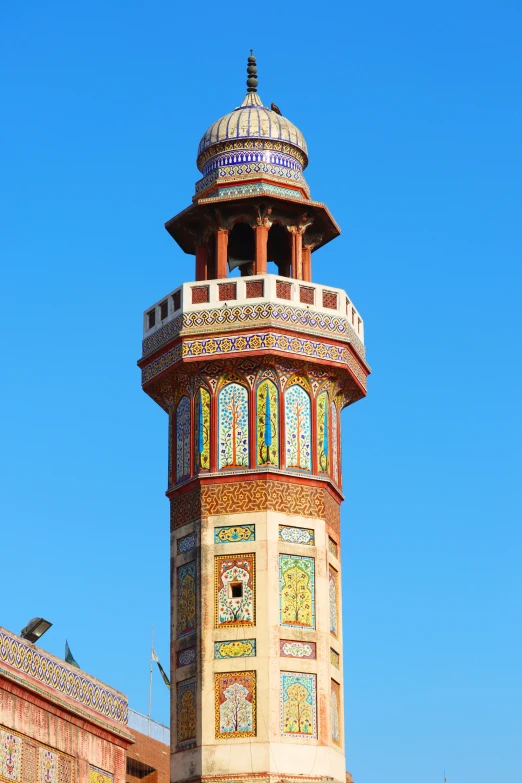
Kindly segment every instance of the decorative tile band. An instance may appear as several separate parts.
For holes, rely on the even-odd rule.
[[[0,728],[0,780],[15,781],[21,781],[22,777],[22,765],[23,737],[9,730]]]
[[[189,665],[196,662],[197,658],[197,654],[196,647],[190,647],[183,650],[177,651],[177,668],[180,668],[184,666]]]
[[[333,678],[331,681],[331,739],[334,744],[340,747],[342,743],[341,736],[341,699],[340,686]]]
[[[297,628],[315,628],[315,563],[314,558],[294,555],[280,554],[279,559],[280,624],[283,626]]]
[[[113,783],[113,775],[107,772],[93,766],[89,766],[89,783]]]
[[[366,375],[359,363],[347,348],[313,340],[294,337],[290,338],[285,335],[271,332],[260,332],[260,333],[219,338],[211,338],[199,340],[187,340],[171,349],[144,367],[142,371],[142,384],[146,383],[182,359],[209,357],[264,350],[269,351],[275,350],[284,353],[297,355],[301,359],[316,359],[329,361],[347,366],[365,390],[367,386]]]
[[[316,659],[316,645],[313,641],[308,643],[291,640],[286,640],[280,639],[280,656],[283,657],[295,658]]]
[[[279,525],[279,540],[286,543],[306,545],[314,546],[315,541],[314,536],[314,530],[302,528]]]
[[[196,565],[195,560],[180,566],[177,570],[177,637],[180,638],[190,635],[196,631]]]
[[[256,674],[253,670],[243,672],[221,673],[215,674],[215,735],[217,739],[244,738],[256,736]]]
[[[10,729],[0,726],[0,780],[18,783],[29,781],[36,783],[74,783],[76,766],[74,758],[40,743],[36,740],[22,735]],[[89,782],[98,783],[96,779],[90,778]],[[107,780],[112,783],[112,775]]]
[[[191,744],[196,741],[197,707],[196,678],[177,683],[177,747],[183,747]]]
[[[31,677],[75,701],[103,715],[123,724],[127,724],[128,707],[126,698],[104,685],[98,683],[82,673],[73,670],[68,666],[45,654],[31,644],[0,629],[0,661]]]
[[[324,487],[316,487],[286,482],[255,480],[198,486],[182,495],[175,495],[171,500],[171,527],[174,529],[190,522],[215,515],[248,513],[258,511],[270,510],[291,515],[324,519],[335,531],[339,531],[340,521],[340,505]]]
[[[365,348],[346,317],[318,312],[280,303],[268,302],[259,304],[239,305],[188,312],[179,315],[144,340],[142,346],[144,357],[177,337],[182,333],[193,334],[211,329],[215,332],[242,327],[258,326],[263,327],[274,325],[296,330],[300,333],[307,332],[317,336],[318,332],[327,336],[347,340],[351,343],[361,358],[365,359]]]
[[[190,552],[195,549],[196,543],[196,534],[192,533],[177,540],[177,550],[178,554],[186,554]]]
[[[196,182],[195,190],[196,197],[202,194],[212,185],[217,182],[224,182],[256,178],[263,175],[285,181],[302,184],[309,193],[309,189],[302,173],[302,172],[296,169],[291,169],[262,161],[249,164],[241,164],[234,166],[222,166],[218,169],[211,172]]]
[[[238,165],[262,162],[266,164],[281,166],[285,168],[292,169],[302,172],[302,164],[291,155],[286,154],[279,152],[258,150],[254,151],[250,150],[236,150],[238,151],[226,152],[217,155],[210,160],[205,166],[203,172],[204,176],[224,166],[234,167]]]
[[[264,194],[296,199],[305,200],[303,192],[295,189],[274,185],[264,182],[258,182],[254,183],[224,187],[218,187],[216,198],[208,197],[210,198],[201,199],[200,203],[223,199],[239,198],[244,196],[259,195],[264,195]]]
[[[338,669],[340,668],[340,658],[339,653],[332,648],[330,648],[330,663]]]
[[[223,527],[218,527],[214,529],[214,543],[217,544],[232,543],[254,541],[255,539],[255,525],[251,524],[244,525]]]
[[[215,605],[215,628],[255,626],[255,554],[243,554],[234,556],[215,556],[214,561]]]
[[[256,639],[244,639],[246,640],[227,641],[214,643],[214,659],[226,659],[244,657],[256,657]]]
[[[328,547],[329,551],[334,557],[338,559],[339,555],[338,554],[338,546],[336,542],[330,537],[328,539]]]
[[[207,162],[216,155],[228,152],[247,150],[270,150],[290,154],[294,157],[305,167],[308,160],[303,151],[288,142],[271,139],[257,139],[231,139],[224,142],[216,143],[209,147],[199,154],[197,161],[198,168],[202,170]]]
[[[336,638],[338,635],[338,591],[339,587],[338,580],[338,572],[329,565],[329,601],[330,623],[330,631]]]
[[[291,672],[281,672],[280,709],[280,725],[281,735],[298,738],[317,739],[317,698],[316,675]]]

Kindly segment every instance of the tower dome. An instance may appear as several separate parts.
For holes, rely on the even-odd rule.
[[[271,107],[265,106],[257,92],[257,70],[255,57],[251,54],[248,60],[247,94],[239,106],[210,125],[199,143],[197,165],[203,176],[196,184],[196,198],[200,198],[225,183],[229,186],[240,181],[263,181],[265,185],[257,187],[266,192],[275,189],[290,189],[294,197],[309,198],[309,190],[302,173],[308,162],[307,146],[303,134],[291,121],[284,117],[272,102]]]

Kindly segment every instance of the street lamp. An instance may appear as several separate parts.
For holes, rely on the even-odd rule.
[[[35,617],[22,630],[20,634],[21,637],[28,640],[29,642],[34,643],[52,626],[52,623],[40,617]]]

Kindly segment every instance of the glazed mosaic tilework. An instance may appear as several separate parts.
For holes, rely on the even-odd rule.
[[[329,460],[329,404],[327,392],[321,392],[317,399],[317,457],[318,473],[329,474]]]
[[[339,653],[332,648],[330,648],[330,663],[338,669],[340,668],[340,658]]]
[[[38,747],[38,783],[59,783],[59,758],[58,753],[54,752],[49,749],[42,747]]]
[[[293,658],[316,659],[316,644],[313,642],[302,642],[290,640],[286,640],[280,639],[280,656]]]
[[[221,673],[215,674],[215,728],[216,738],[228,739],[238,737],[256,737],[256,676],[254,671],[233,673]]]
[[[210,438],[211,434],[210,425],[210,394],[206,389],[200,388],[197,392],[196,397],[195,416],[196,416],[195,439],[195,464],[197,472],[208,470],[210,469]]]
[[[22,737],[9,730],[0,728],[0,780],[13,781],[21,782],[21,777],[22,771],[21,767],[22,763]]]
[[[233,543],[251,541],[255,540],[255,524],[246,524],[243,525],[218,527],[214,529],[214,544],[220,544]]]
[[[329,600],[330,622],[330,630],[332,634],[337,637],[338,633],[338,573],[331,567],[329,567]]]
[[[271,150],[243,150],[245,149],[219,153],[213,157],[204,167],[203,174],[205,175],[224,166],[234,166],[238,165],[262,162],[274,165],[281,166],[298,171],[302,171],[302,164],[292,156]]]
[[[338,554],[338,546],[336,542],[330,537],[328,539],[328,547],[329,551],[334,557],[338,559],[339,555]]]
[[[331,680],[331,738],[333,743],[338,746],[341,746],[341,698],[340,685],[335,680]]]
[[[310,398],[308,394],[300,385],[295,384],[285,390],[285,455],[286,467],[306,471],[311,471],[311,421]]]
[[[0,631],[0,662],[6,663],[22,673],[28,675],[47,686],[52,688],[79,703],[92,709],[100,714],[124,724],[127,723],[128,706],[126,698],[109,688],[99,684],[80,672],[72,671],[70,667],[45,654],[33,645],[4,631]]]
[[[214,642],[214,659],[226,659],[244,657],[256,657],[256,639],[246,639],[244,640]]]
[[[219,422],[218,426],[219,434],[218,464],[220,468],[240,468],[248,467],[249,458],[248,407],[248,390],[243,386],[236,383],[229,383],[220,390],[218,398]]]
[[[279,558],[280,615],[280,622],[282,626],[292,627],[315,628],[315,563],[313,558],[290,555],[280,553]]]
[[[230,185],[226,187],[218,187],[217,191],[218,197],[216,200],[221,199],[228,199],[239,197],[264,194],[296,199],[304,200],[305,198],[303,191],[262,182],[247,184]],[[207,202],[213,200],[212,198],[203,198],[200,202]]]
[[[192,633],[196,630],[196,563],[193,561],[179,567],[177,571],[177,622],[178,638],[186,636]]]
[[[96,767],[90,766],[89,769],[89,783],[113,783],[113,775]]]
[[[176,480],[178,481],[190,476],[190,448],[191,444],[190,425],[190,401],[187,396],[183,396],[180,400],[177,406],[176,417]]]
[[[291,672],[281,672],[280,711],[280,728],[282,736],[287,736],[313,739],[317,739],[317,698],[316,675]]]
[[[195,549],[196,545],[196,533],[191,533],[177,540],[177,550],[178,554],[186,554],[190,552]]]
[[[178,651],[176,659],[177,661],[177,668],[179,668],[197,662],[197,653],[195,647],[191,647],[183,650]]]
[[[339,416],[337,407],[333,401],[331,404],[331,417],[332,439],[332,478],[339,486],[339,467],[338,444],[338,416]]]
[[[225,556],[215,556],[215,627],[246,626],[255,626],[255,554],[250,554],[229,557]],[[234,597],[234,589],[236,585],[240,586],[240,596]]]
[[[168,435],[168,486],[171,486],[173,474],[172,473],[173,451],[173,417],[172,412],[169,412]]]
[[[12,730],[0,726],[0,780],[15,783],[74,783],[74,760],[69,756],[43,745],[32,738],[25,737]]]
[[[262,139],[258,138],[253,140],[237,139],[229,139],[225,141],[213,143],[210,148],[203,149],[199,149],[197,163],[199,171],[203,172],[206,163],[216,155],[228,152],[247,150],[272,150],[286,154],[292,154],[301,164],[305,168],[308,162],[307,154],[302,150],[292,144],[281,141],[268,138]]]
[[[226,184],[238,180],[243,181],[253,178],[258,179],[260,175],[264,175],[270,178],[274,178],[289,182],[289,183],[301,185],[308,193],[309,189],[305,179],[301,171],[260,161],[255,163],[247,164],[242,164],[235,166],[223,166],[215,171],[211,172],[196,182],[195,190],[196,196],[201,196],[211,187],[217,182]]]
[[[196,741],[197,709],[196,678],[177,683],[177,746],[179,747]]]
[[[183,358],[214,356],[263,350],[276,350],[286,354],[293,354],[302,359],[317,359],[326,360],[347,366],[363,389],[367,388],[366,374],[350,351],[346,348],[314,340],[288,337],[283,334],[268,332],[260,332],[252,335],[236,335],[228,337],[184,341],[145,366],[142,371],[142,384],[146,383]]]
[[[350,342],[361,358],[365,360],[365,348],[347,319],[339,314],[334,315],[310,310],[280,303],[267,301],[263,303],[244,305],[235,305],[227,307],[185,312],[177,316],[144,340],[142,346],[144,357],[168,342],[182,334],[193,334],[210,330],[214,332],[241,327],[275,325],[298,331],[300,334],[309,333],[315,336],[321,334]]]
[[[256,418],[257,430],[257,465],[262,466],[279,466],[279,415],[278,392],[274,383],[268,379],[259,384],[257,391],[257,414]]]
[[[314,534],[314,530],[304,528],[281,525],[279,525],[279,540],[287,543],[305,545],[314,546],[315,542]]]

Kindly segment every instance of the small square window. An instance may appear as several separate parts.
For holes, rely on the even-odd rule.
[[[243,582],[231,582],[229,586],[230,590],[229,598],[243,598]]]
[[[154,327],[156,322],[156,315],[155,308],[147,313],[148,319],[148,328],[150,329]]]
[[[160,320],[165,320],[168,316],[168,301],[166,300],[160,304]]]

